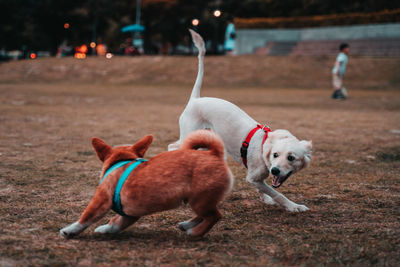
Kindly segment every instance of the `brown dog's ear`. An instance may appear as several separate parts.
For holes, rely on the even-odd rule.
[[[104,162],[107,156],[108,157],[112,152],[112,147],[99,138],[95,137],[93,138],[92,139],[92,145],[98,156],[100,160]]]
[[[132,151],[136,153],[139,157],[143,157],[145,153],[149,147],[153,140],[153,136],[151,135],[147,135],[141,139],[131,147]]]

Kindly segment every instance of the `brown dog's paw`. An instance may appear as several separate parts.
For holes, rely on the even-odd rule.
[[[195,227],[203,221],[203,219],[199,217],[196,217],[196,218],[186,221],[178,223],[178,228],[183,231],[186,231],[190,229]]]
[[[185,222],[179,222],[181,223],[177,223],[179,224],[177,225],[179,230],[184,231],[188,230],[185,228]]]
[[[84,225],[78,223],[80,222],[76,222],[60,230],[60,236],[67,239],[72,238],[72,237],[77,235],[83,231],[88,226]]]
[[[66,231],[62,229],[61,229],[59,233],[59,236],[63,238],[68,239],[72,238],[74,235],[74,234],[69,233]]]
[[[196,233],[196,232],[192,230],[194,229],[188,229],[186,232],[186,233],[190,238],[192,240],[200,240],[204,238],[204,234],[206,233],[202,234]]]

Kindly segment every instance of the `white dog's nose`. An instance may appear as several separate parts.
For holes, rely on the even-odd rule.
[[[276,176],[279,175],[280,171],[277,167],[273,167],[271,170],[271,173]]]

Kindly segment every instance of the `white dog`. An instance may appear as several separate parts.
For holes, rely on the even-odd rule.
[[[277,204],[285,207],[288,211],[297,212],[309,210],[306,206],[294,203],[268,185],[264,181],[271,171],[273,177],[271,185],[277,189],[289,176],[307,166],[310,162],[312,145],[311,141],[300,141],[287,130],[279,130],[271,131],[269,127],[260,125],[236,105],[222,99],[206,97],[200,97],[200,90],[203,80],[205,47],[202,37],[194,31],[190,30],[194,42],[199,51],[198,57],[199,61],[197,78],[189,101],[179,120],[180,132],[180,139],[167,147],[169,151],[178,149],[183,139],[192,132],[199,129],[209,129],[219,134],[223,139],[227,152],[237,161],[248,167],[247,181],[256,186],[263,195],[264,202],[268,204]]]

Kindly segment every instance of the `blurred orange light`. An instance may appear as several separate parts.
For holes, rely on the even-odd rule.
[[[30,58],[32,59],[36,59],[37,55],[34,53],[30,53]]]
[[[74,54],[74,57],[77,59],[85,59],[86,58],[86,54],[84,53],[80,53],[78,52]]]
[[[220,17],[221,15],[221,11],[219,10],[215,10],[213,14],[215,17]]]
[[[87,53],[88,49],[86,45],[83,45],[75,48],[76,52],[83,53]]]
[[[96,47],[96,43],[95,42],[91,42],[90,45],[91,48],[95,48]]]
[[[198,26],[199,24],[199,20],[197,19],[193,19],[192,22],[193,27],[194,26]]]
[[[64,26],[65,29],[69,29],[70,25],[69,23],[65,23]]]

